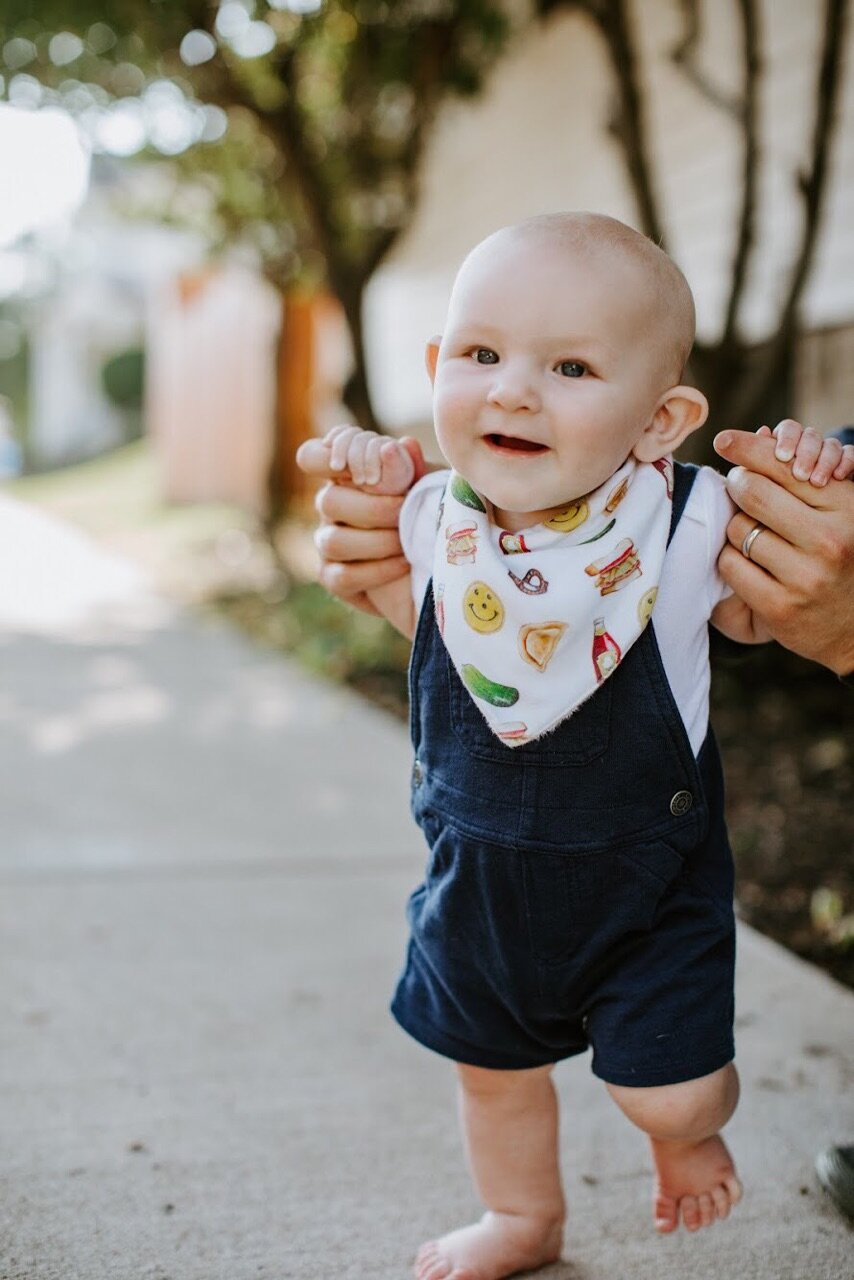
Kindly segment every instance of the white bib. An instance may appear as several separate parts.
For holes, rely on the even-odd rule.
[[[452,471],[440,507],[433,571],[433,588],[437,623],[457,673],[492,730],[509,748],[539,738],[573,713],[611,673],[647,625],[653,609],[670,526],[674,468],[670,457],[649,465],[631,457],[605,484],[556,513],[546,522],[513,534],[494,525],[491,504]]]

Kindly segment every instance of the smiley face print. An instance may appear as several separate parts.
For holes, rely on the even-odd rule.
[[[488,584],[477,580],[469,586],[463,598],[463,611],[466,621],[470,627],[480,634],[489,634],[498,631],[503,624],[505,615],[504,607],[500,599]]]
[[[544,522],[545,527],[561,533],[569,533],[587,520],[589,511],[587,502],[582,498],[569,504],[564,508],[558,511]]]

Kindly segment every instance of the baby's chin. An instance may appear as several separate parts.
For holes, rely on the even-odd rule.
[[[503,506],[499,503],[492,502],[494,523],[504,529],[515,533],[545,522],[567,510],[578,499],[570,498],[559,503],[532,510],[519,510],[512,507]]]

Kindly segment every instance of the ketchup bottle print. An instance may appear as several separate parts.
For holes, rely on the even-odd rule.
[[[604,618],[599,618],[594,621],[594,635],[592,651],[592,656],[596,675],[597,683],[601,683],[604,679],[610,675],[621,659],[621,651],[617,643],[605,629]]]

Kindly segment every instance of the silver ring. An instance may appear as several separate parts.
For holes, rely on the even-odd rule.
[[[748,533],[745,537],[742,544],[742,553],[749,561],[751,558],[751,550],[754,543],[760,534],[765,530],[765,526],[758,522]]]

